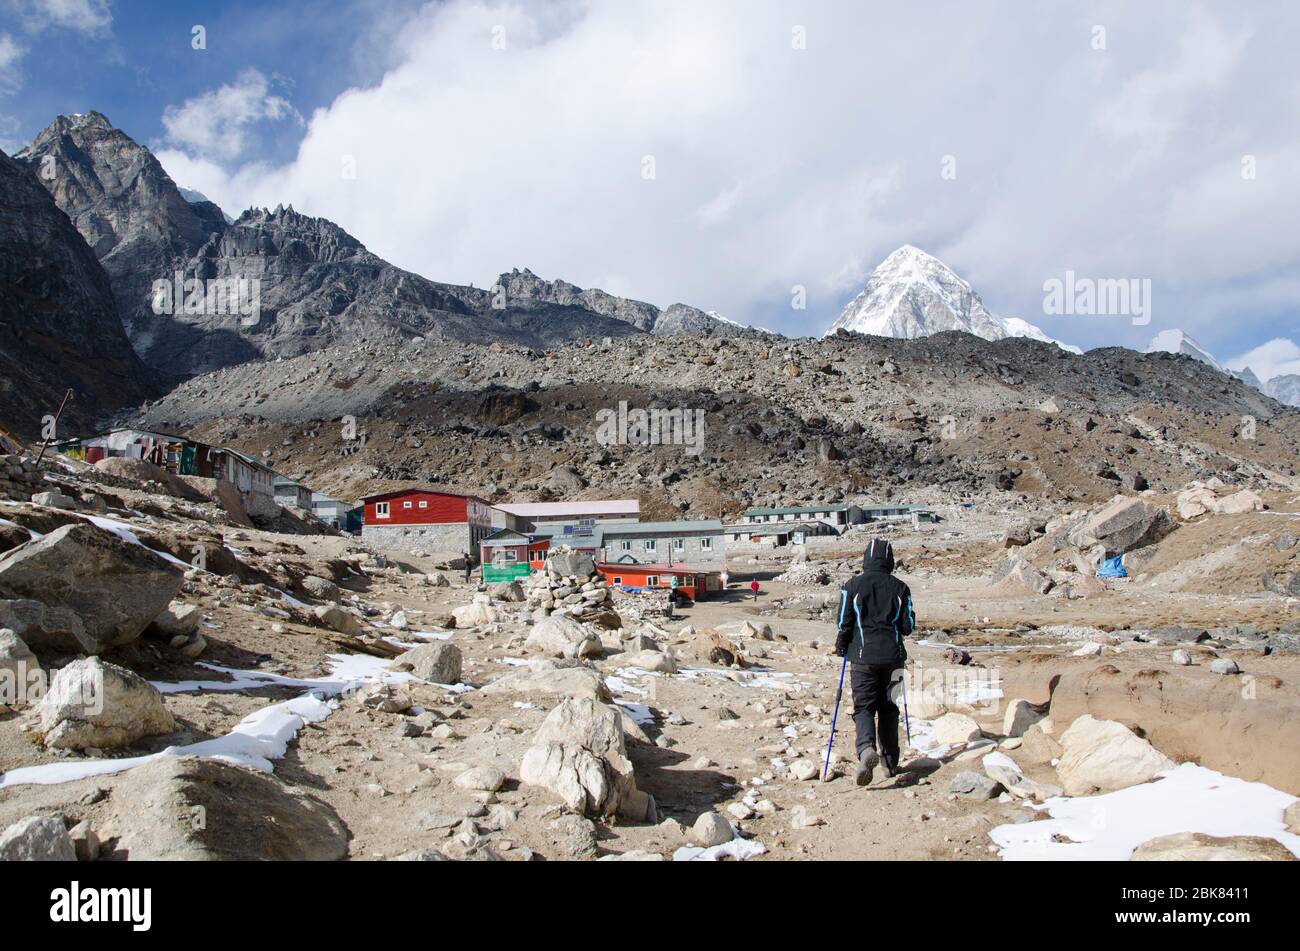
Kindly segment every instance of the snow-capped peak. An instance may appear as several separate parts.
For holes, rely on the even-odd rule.
[[[1145,352],[1149,353],[1158,352],[1181,353],[1192,357],[1223,373],[1228,372],[1222,364],[1200,344],[1180,329],[1168,329],[1160,332],[1152,339]]]
[[[1010,337],[1025,337],[1057,345],[1076,353],[1081,350],[1050,338],[1039,328],[1019,318],[1004,318],[989,312],[971,286],[937,258],[910,244],[905,244],[886,257],[870,275],[863,290],[844,309],[826,333],[830,335],[840,329],[871,335],[913,339],[948,330],[964,331],[988,340],[998,340]]]

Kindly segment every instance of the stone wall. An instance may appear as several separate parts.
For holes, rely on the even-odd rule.
[[[416,553],[463,555],[467,550],[476,557],[477,553],[471,550],[469,525],[462,523],[447,524],[381,525],[364,525],[362,532],[363,541],[376,549]]]
[[[39,491],[43,476],[36,468],[34,462],[17,455],[0,455],[0,496],[18,500],[27,501],[33,493]]]

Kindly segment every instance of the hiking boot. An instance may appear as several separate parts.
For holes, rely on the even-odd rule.
[[[888,778],[893,778],[897,776],[898,772],[898,766],[895,758],[886,755],[881,757],[881,762],[885,773]]]
[[[858,786],[866,786],[872,781],[874,769],[879,762],[879,757],[874,749],[868,748],[859,756],[859,763],[856,774],[856,782]]]

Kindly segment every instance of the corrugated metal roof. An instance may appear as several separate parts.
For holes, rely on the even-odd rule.
[[[835,512],[847,510],[848,504],[796,507],[766,508],[758,508],[746,510],[743,514],[748,517],[772,515],[793,515],[810,514],[822,512]]]
[[[493,507],[512,515],[529,518],[561,517],[583,515],[639,515],[640,510],[638,500],[625,500],[528,503],[514,503],[498,504]]]
[[[683,533],[722,532],[723,528],[721,521],[716,519],[686,520],[602,525],[600,530],[606,535]]]

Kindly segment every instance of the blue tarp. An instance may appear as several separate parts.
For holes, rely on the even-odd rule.
[[[1122,563],[1122,556],[1116,556],[1104,561],[1097,572],[1097,576],[1104,579],[1109,578],[1127,578],[1127,573]]]

